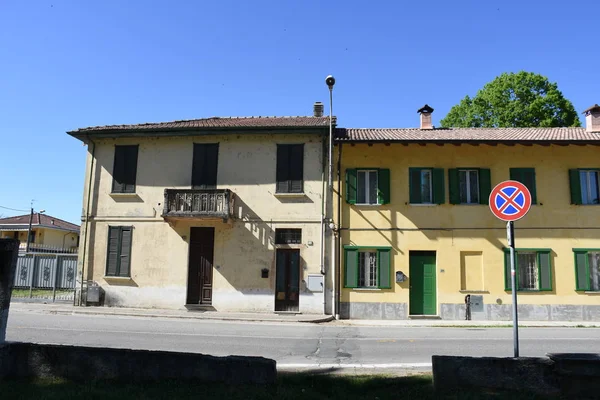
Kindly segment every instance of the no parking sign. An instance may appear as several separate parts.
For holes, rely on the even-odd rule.
[[[499,183],[492,191],[489,200],[489,207],[493,214],[498,218],[504,221],[510,222],[518,220],[525,216],[530,209],[532,201],[531,193],[526,186],[518,181],[509,180]]]

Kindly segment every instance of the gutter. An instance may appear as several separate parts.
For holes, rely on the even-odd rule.
[[[88,136],[88,140],[93,144],[92,150],[90,168],[90,172],[88,180],[88,186],[87,203],[85,213],[85,232],[83,246],[82,264],[81,275],[81,280],[79,300],[79,306],[83,305],[82,304],[83,292],[83,283],[85,271],[85,267],[87,246],[88,240],[87,241],[88,235],[89,213],[91,194],[92,180],[94,169],[95,154],[95,150],[96,144]]]

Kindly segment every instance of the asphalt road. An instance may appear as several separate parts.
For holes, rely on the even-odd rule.
[[[231,355],[252,355],[275,359],[281,369],[323,366],[338,366],[370,368],[429,368],[432,355],[513,356],[512,328],[459,328],[342,326],[338,323],[321,324],[291,323],[256,323],[155,318],[69,315],[51,315],[20,312],[10,312],[8,324],[7,340],[44,343],[82,345],[88,346],[179,351],[209,354],[218,356]],[[520,348],[522,356],[543,356],[549,352],[587,352],[600,350],[600,329],[590,328],[520,328]]]

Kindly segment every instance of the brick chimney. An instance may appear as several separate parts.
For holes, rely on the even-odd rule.
[[[314,114],[314,117],[323,117],[324,109],[324,104],[323,106],[322,102],[316,102],[315,101],[313,110]]]
[[[600,132],[600,105],[596,104],[584,111],[586,118],[586,132]]]
[[[420,129],[433,129],[432,121],[432,117],[431,115],[434,110],[434,109],[429,106],[426,103],[426,105],[419,109],[418,112],[420,115]]]

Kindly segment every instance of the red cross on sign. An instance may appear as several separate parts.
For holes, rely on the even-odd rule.
[[[518,220],[525,216],[530,209],[532,200],[530,192],[524,184],[511,180],[499,183],[492,191],[489,200],[489,205],[490,209],[495,216],[501,220],[509,222]]]

